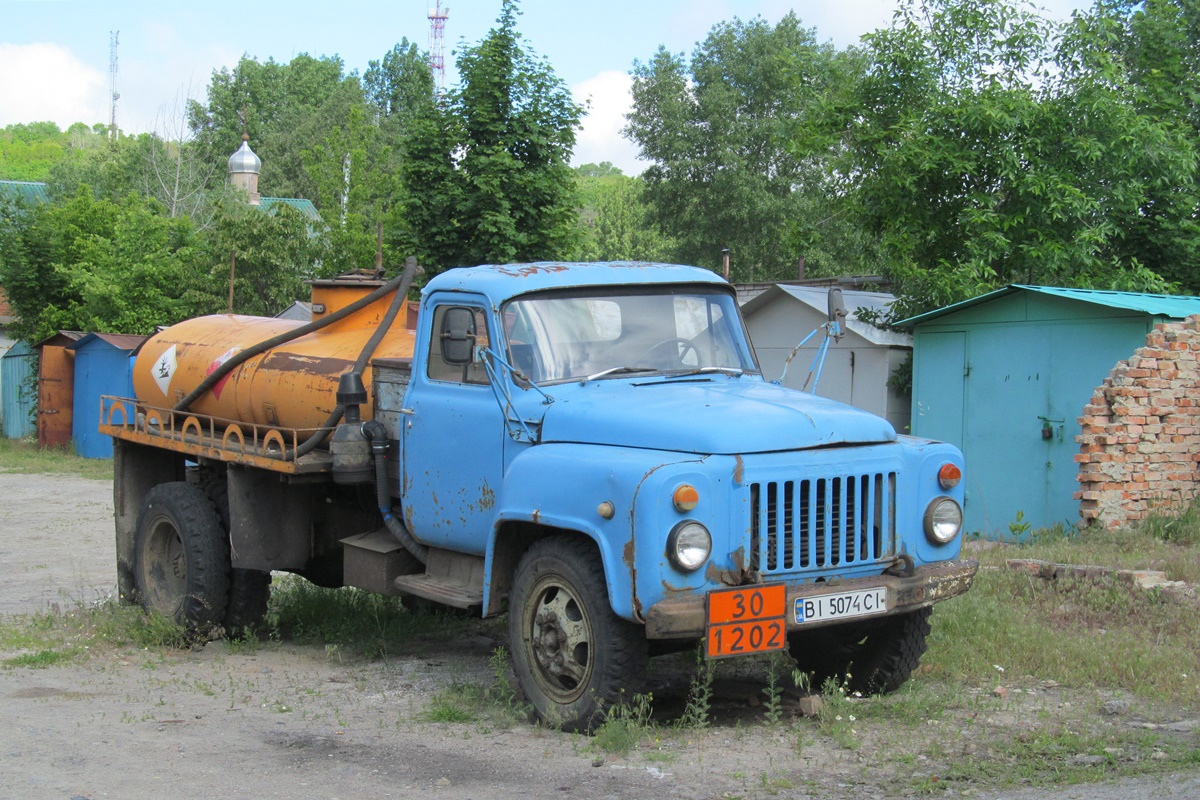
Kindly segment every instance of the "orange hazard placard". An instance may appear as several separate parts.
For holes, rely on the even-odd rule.
[[[707,600],[706,655],[713,658],[780,650],[786,648],[786,587],[781,584],[716,591],[709,594]]]

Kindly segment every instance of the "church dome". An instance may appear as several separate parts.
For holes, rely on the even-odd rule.
[[[261,160],[250,148],[248,142],[248,136],[244,134],[242,145],[228,160],[228,172],[233,173],[248,173],[259,174],[261,169]]]

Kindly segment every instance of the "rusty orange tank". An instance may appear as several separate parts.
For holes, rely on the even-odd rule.
[[[395,294],[389,294],[341,320],[255,356],[233,370],[190,406],[193,412],[238,421],[310,431],[322,425],[334,409],[339,376],[350,369],[387,312]],[[137,400],[150,406],[173,407],[219,366],[239,352],[284,332],[302,327],[304,323],[292,320],[234,315],[214,315],[183,321],[150,338],[141,348],[134,367],[133,382]],[[313,321],[327,316],[384,285],[381,280],[341,279],[312,282]],[[412,358],[415,334],[406,328],[407,309],[403,306],[371,357]],[[370,388],[372,370],[368,362],[363,375],[364,384]],[[371,417],[370,405],[362,409],[363,419]]]

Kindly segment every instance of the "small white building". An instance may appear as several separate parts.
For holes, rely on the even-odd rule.
[[[858,309],[869,309],[883,313],[895,298],[890,293],[843,290],[843,305],[849,312],[842,337],[831,343],[821,372],[816,394],[852,405],[885,418],[901,433],[907,432],[910,420],[911,400],[888,385],[888,378],[907,358],[912,349],[912,336],[906,333],[882,329],[858,318]],[[746,302],[741,308],[766,380],[777,380],[784,372],[785,362],[798,343],[828,320],[828,288],[776,284]],[[782,385],[803,390],[823,335],[818,332],[795,355],[787,369]]]

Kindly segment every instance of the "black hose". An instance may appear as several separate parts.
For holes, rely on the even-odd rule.
[[[402,522],[395,517],[391,504],[391,498],[387,488],[386,461],[387,442],[385,428],[381,423],[372,420],[362,424],[362,431],[370,443],[374,457],[376,474],[375,482],[378,507],[387,528],[406,550],[423,564],[428,561],[428,549],[414,539]]]
[[[403,273],[362,298],[327,316],[270,338],[239,352],[219,366],[194,389],[174,406],[174,411],[181,412],[187,411],[194,402],[234,369],[250,359],[272,348],[332,324],[362,309],[400,287],[399,298],[406,296],[416,269],[415,259],[410,258]]]
[[[417,269],[416,259],[410,256],[406,261],[405,268],[399,279],[400,283],[392,302],[380,323],[360,353],[351,371],[361,375],[367,363],[385,334],[389,330],[403,303]],[[295,460],[310,452],[324,442],[330,433],[329,429],[338,424],[345,412],[345,406],[336,404],[330,415],[317,431],[297,447],[289,460]]]

